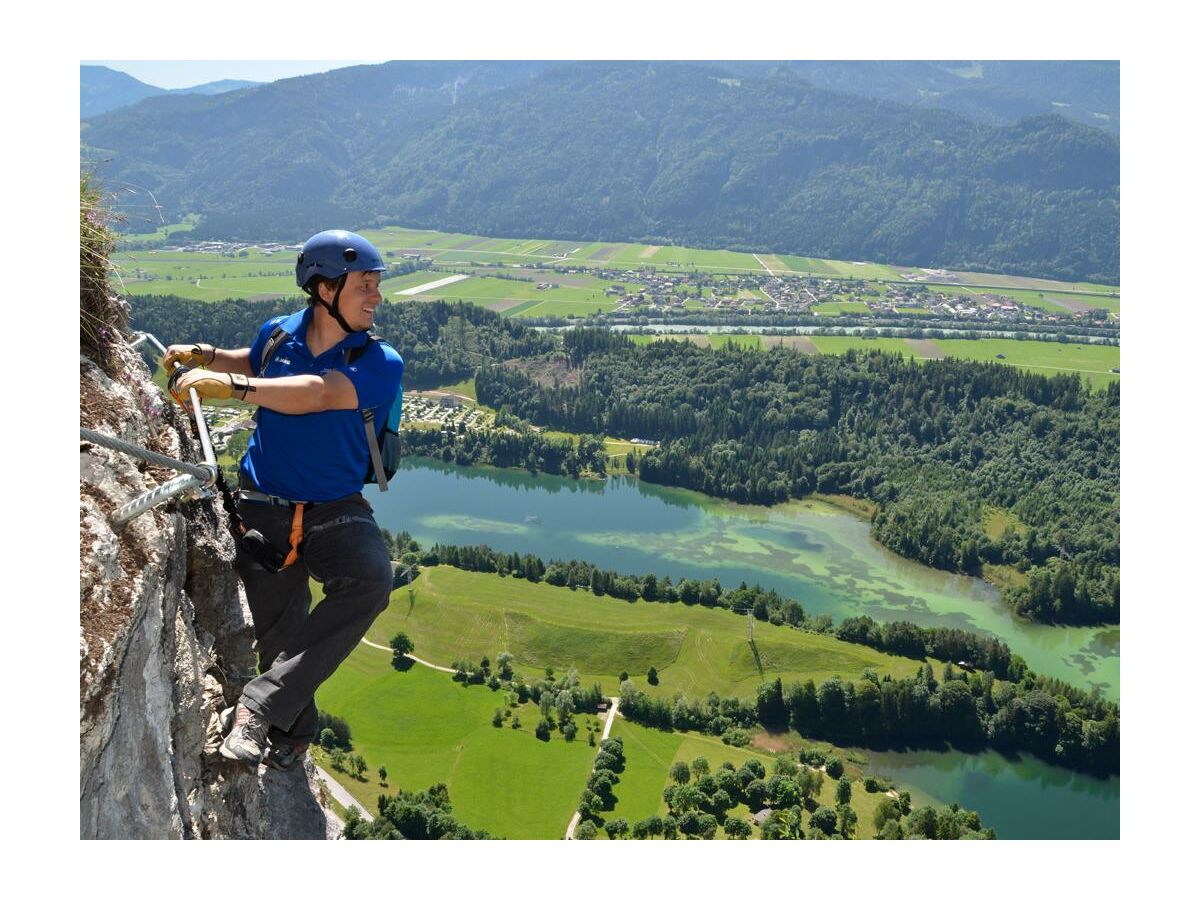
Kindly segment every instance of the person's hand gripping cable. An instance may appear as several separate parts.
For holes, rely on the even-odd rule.
[[[198,396],[203,399],[226,399],[235,398],[245,400],[247,393],[255,390],[243,374],[214,372],[202,367],[211,364],[215,356],[215,351],[212,345],[200,343],[192,345],[171,345],[163,359],[163,367],[169,373],[168,390],[177,402],[186,409],[187,405],[186,398],[190,389],[195,389]]]

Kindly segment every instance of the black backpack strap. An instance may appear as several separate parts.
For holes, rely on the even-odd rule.
[[[376,481],[379,486],[380,491],[388,491],[388,481],[382,459],[378,438],[373,409],[360,409],[360,414],[364,423],[364,427],[371,461]],[[346,364],[349,365],[361,358],[375,342],[381,342],[379,338],[371,334],[368,341],[360,346],[347,349],[345,355]]]
[[[363,420],[371,461],[376,481],[379,486],[380,491],[388,491],[388,481],[383,463],[374,421],[374,409],[364,409],[359,411]]]
[[[263,349],[258,370],[260,378],[262,376],[269,362],[278,348],[290,335],[278,324],[269,337]]]

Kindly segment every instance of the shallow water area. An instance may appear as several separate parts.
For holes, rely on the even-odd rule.
[[[1106,698],[1119,699],[1119,627],[1064,627],[1022,622],[1003,604],[996,589],[985,581],[935,570],[896,555],[871,539],[867,520],[819,501],[797,501],[773,507],[740,505],[681,489],[661,487],[621,476],[602,481],[494,469],[461,467],[425,459],[407,460],[386,494],[367,488],[380,524],[394,531],[407,530],[421,543],[486,544],[504,552],[535,553],[548,563],[553,558],[586,560],[619,573],[718,579],[726,589],[754,581],[799,601],[810,615],[830,614],[835,621],[863,613],[880,620],[908,620],[924,626],[957,627],[999,637],[1039,673],[1057,677],[1084,688],[1098,686]]]

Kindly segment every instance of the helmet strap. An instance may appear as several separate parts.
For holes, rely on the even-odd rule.
[[[325,302],[320,296],[319,290],[313,295],[315,300],[326,309],[344,331],[348,334],[355,333],[355,329],[351,328],[339,311],[338,306],[340,295],[347,279],[347,275],[345,273],[339,277],[332,303]]]

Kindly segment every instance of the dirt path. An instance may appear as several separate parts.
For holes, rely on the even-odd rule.
[[[600,751],[600,746],[609,736],[612,725],[618,710],[619,702],[619,697],[611,697],[611,704],[603,731],[601,739],[597,747],[597,756]],[[579,823],[582,815],[576,810],[567,827],[565,838],[567,840],[573,840],[575,830]]]
[[[408,658],[419,664],[439,671],[453,674],[456,671],[452,668],[442,667],[417,657],[411,654],[404,654]],[[392,653],[391,648],[371,642],[364,637],[360,642],[371,647]]]

